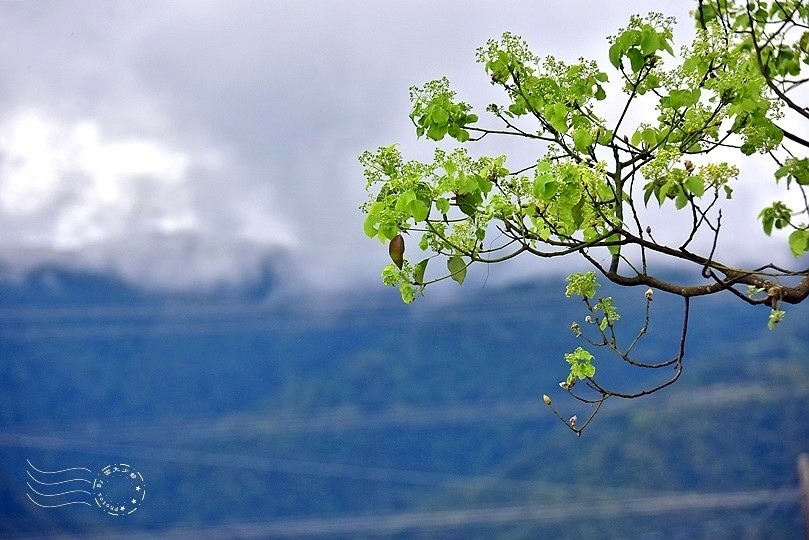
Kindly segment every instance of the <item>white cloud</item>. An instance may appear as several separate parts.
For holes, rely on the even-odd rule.
[[[226,171],[227,160],[211,150],[178,149],[163,140],[136,136],[117,138],[108,137],[96,120],[63,121],[39,111],[27,110],[9,118],[0,128],[0,205],[6,230],[14,231],[0,245],[13,254],[17,267],[55,262],[92,269],[113,270],[133,281],[159,287],[211,286],[223,282],[234,283],[257,272],[268,252],[291,245],[292,239],[286,228],[268,213],[259,211],[257,198],[244,205],[223,187],[215,211],[231,218],[232,228],[218,231],[201,205],[195,175],[207,174],[225,182],[238,172]],[[244,256],[252,248],[253,255]]]
[[[49,261],[116,272],[137,283],[184,288],[252,278],[278,249],[288,251],[283,270],[299,286],[330,288],[377,281],[386,250],[361,234],[362,174],[355,157],[363,150],[399,141],[411,157],[431,155],[429,144],[416,142],[408,118],[407,87],[447,74],[461,97],[481,108],[496,97],[475,59],[475,48],[508,29],[523,35],[538,55],[553,54],[566,60],[594,56],[606,65],[605,36],[625,24],[630,13],[651,10],[678,14],[683,35],[691,25],[685,13],[691,4],[672,0],[643,3],[508,0],[494,6],[489,1],[412,1],[389,4],[374,2],[119,2],[51,3],[46,11],[36,3],[0,3],[0,12],[8,21],[0,42],[8,52],[0,61],[0,228],[0,263],[23,269]],[[537,148],[523,144],[508,164],[519,167],[519,157],[535,160]],[[486,151],[512,153],[513,147],[486,140]],[[547,267],[542,260],[531,267]]]

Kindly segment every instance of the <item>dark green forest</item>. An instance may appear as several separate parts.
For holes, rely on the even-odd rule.
[[[567,414],[587,415],[588,407],[569,400],[557,385],[567,375],[562,355],[576,345],[568,325],[583,313],[579,304],[561,294],[560,277],[502,288],[483,288],[473,295],[402,305],[397,295],[375,290],[327,300],[277,295],[271,279],[252,288],[199,297],[146,294],[109,279],[45,269],[22,282],[5,282],[0,291],[0,375],[3,386],[0,411],[0,534],[6,537],[54,535],[171,537],[622,538],[796,538],[801,532],[795,461],[809,446],[809,320],[805,306],[792,307],[782,325],[769,332],[766,309],[738,309],[733,298],[695,301],[684,374],[673,388],[633,401],[610,400],[581,438],[574,436],[542,402],[545,393]],[[27,497],[26,460],[47,471],[80,466],[96,471],[111,463],[130,463],[143,473],[148,489],[143,506],[130,516],[112,517],[84,504],[51,509],[36,507]],[[670,354],[679,329],[666,326],[680,308],[661,294],[654,301],[651,330],[642,353],[653,357]],[[595,362],[617,381],[655,375],[609,368],[614,360],[604,353]],[[628,325],[643,316],[633,312],[632,289],[614,295]]]

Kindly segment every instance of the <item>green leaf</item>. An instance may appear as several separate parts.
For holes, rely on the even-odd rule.
[[[658,33],[650,26],[648,26],[643,29],[643,35],[641,41],[641,50],[644,55],[652,54],[660,48],[660,41]]]
[[[429,258],[421,260],[415,267],[414,272],[414,279],[415,283],[420,285],[424,283],[424,277],[428,263],[429,263]]]
[[[684,191],[678,187],[675,199],[675,207],[679,210],[686,206],[688,202],[688,198]]]
[[[470,193],[456,195],[456,203],[459,209],[465,214],[469,216],[474,216],[477,212],[477,203],[479,202],[474,195]]]
[[[809,251],[809,229],[797,229],[789,235],[789,246],[794,256],[798,257]]]
[[[698,197],[703,196],[705,189],[705,183],[703,178],[697,175],[693,175],[687,177],[684,182],[685,186],[689,192]]]
[[[702,57],[696,55],[691,57],[690,57],[685,60],[682,65],[682,70],[685,72],[691,72],[695,70],[699,66],[702,61]]]
[[[547,201],[555,194],[558,187],[558,183],[551,174],[546,172],[547,173],[538,174],[534,180],[533,191],[534,196],[543,201]]]
[[[644,191],[644,203],[647,207],[648,206],[648,202],[651,197],[655,192],[655,187],[653,182],[650,182],[645,186]]]
[[[654,146],[657,142],[657,132],[653,127],[649,127],[644,129],[641,133],[641,140],[645,143],[650,146]]]
[[[467,266],[462,257],[458,256],[452,256],[447,261],[447,267],[451,278],[459,284],[464,282],[467,272]]]
[[[776,325],[781,322],[784,318],[786,313],[782,310],[776,309],[772,309],[769,316],[768,325],[769,330],[773,330]]]
[[[611,63],[616,69],[620,69],[621,63],[621,57],[623,53],[623,48],[620,42],[616,41],[609,49],[609,59]]]
[[[427,137],[435,141],[441,141],[447,133],[447,126],[442,126],[432,125],[427,132]]]
[[[585,152],[588,148],[593,142],[593,136],[589,129],[585,128],[575,130],[573,135],[574,145],[576,149],[581,152]]]
[[[416,196],[415,192],[411,189],[401,194],[398,198],[396,204],[395,209],[400,212],[408,212],[410,208],[412,202],[416,201]]]
[[[766,208],[758,215],[762,222],[763,231],[764,231],[766,235],[770,236],[772,232],[773,225],[775,217],[773,212],[771,208]]]
[[[587,271],[589,272],[570,274],[566,279],[568,283],[565,292],[565,296],[568,297],[579,295],[585,298],[589,299],[595,296],[596,290],[600,285],[597,283],[595,273],[594,271]]]
[[[414,288],[410,284],[406,282],[399,283],[399,288],[401,296],[403,302],[408,304],[413,302],[415,298],[415,292]]]
[[[663,206],[662,205],[665,200],[670,192],[676,185],[676,181],[673,179],[664,183],[659,192],[657,192],[657,198],[659,205]]]
[[[378,235],[377,219],[375,215],[368,215],[364,221],[363,226],[364,233],[371,238],[372,238]]]
[[[410,205],[410,210],[411,214],[416,222],[420,222],[426,220],[429,214],[429,207],[425,203],[420,200],[416,199]]]
[[[567,107],[561,103],[556,103],[546,108],[546,114],[548,121],[555,130],[561,133],[566,132],[568,128],[567,121]]]
[[[631,67],[633,73],[638,73],[642,69],[645,64],[645,60],[644,56],[640,50],[633,47],[627,51],[626,56],[629,58]]]
[[[594,376],[596,371],[595,367],[592,363],[594,356],[583,348],[578,347],[571,353],[564,353],[565,361],[570,364],[570,372],[571,376],[577,379],[583,379]]]
[[[436,107],[431,114],[431,119],[434,124],[442,125],[446,125],[449,119],[449,113],[444,109],[440,107]]]
[[[612,130],[608,130],[604,131],[599,131],[597,142],[602,145],[609,145],[612,141],[614,135]]]
[[[580,227],[584,220],[584,208],[585,198],[581,197],[576,204],[571,207],[571,214],[573,219],[573,223],[576,229]]]

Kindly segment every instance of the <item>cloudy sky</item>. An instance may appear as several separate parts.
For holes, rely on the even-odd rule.
[[[0,3],[0,229],[0,261],[7,270],[19,271],[52,262],[113,273],[148,287],[187,289],[254,279],[268,259],[298,285],[333,288],[377,282],[386,251],[362,234],[363,179],[356,158],[360,151],[399,141],[406,152],[430,155],[429,143],[417,143],[409,121],[408,87],[447,74],[462,97],[482,110],[493,92],[475,58],[476,47],[507,30],[523,35],[536,53],[574,60],[580,56],[598,58],[606,67],[604,42],[640,5],[636,2],[561,1],[330,1],[64,1],[29,0]],[[677,15],[684,36],[693,25],[687,18],[690,1],[643,2],[643,8]]]

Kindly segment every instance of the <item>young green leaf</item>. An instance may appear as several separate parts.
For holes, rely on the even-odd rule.
[[[703,178],[699,176],[692,175],[687,177],[684,182],[685,186],[689,192],[698,197],[703,196],[705,189],[705,183]]]
[[[467,271],[467,265],[461,256],[452,256],[447,261],[447,266],[451,278],[459,284],[463,283],[465,279]]]
[[[369,214],[366,218],[363,223],[363,228],[364,232],[367,236],[371,238],[375,237],[378,233],[377,218],[375,214]]]
[[[620,42],[616,41],[609,49],[608,53],[610,62],[616,69],[620,69],[621,65],[621,57],[623,54],[623,48]]]
[[[589,129],[585,128],[575,129],[573,136],[574,143],[575,149],[581,152],[585,152],[592,143],[593,142],[593,138],[592,134]]]
[[[421,260],[415,267],[414,274],[414,280],[416,284],[422,285],[424,282],[424,277],[428,263],[429,263],[429,258]]]
[[[789,243],[790,249],[796,258],[809,251],[809,229],[797,229],[790,234],[789,239]]]

